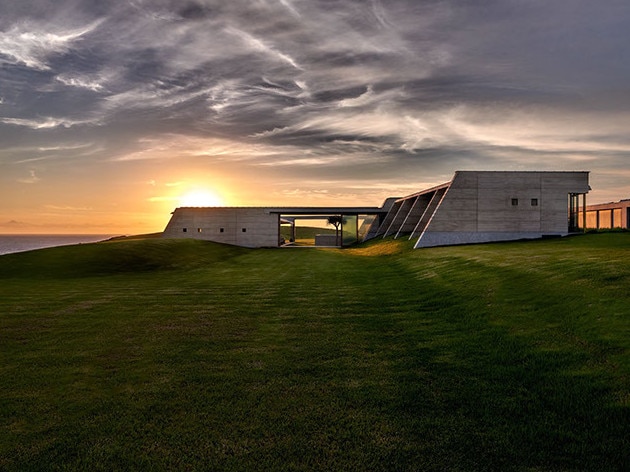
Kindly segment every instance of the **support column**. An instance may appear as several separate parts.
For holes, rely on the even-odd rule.
[[[583,233],[587,231],[586,224],[587,219],[586,216],[587,216],[586,211],[586,193],[583,194],[583,198],[582,209],[583,209],[582,214],[583,226],[582,224],[583,229]]]

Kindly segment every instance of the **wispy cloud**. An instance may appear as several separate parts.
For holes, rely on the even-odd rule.
[[[250,144],[227,139],[213,138],[197,138],[184,135],[167,134],[159,137],[143,138],[138,141],[138,145],[141,149],[137,151],[115,157],[114,161],[163,160],[167,160],[187,158],[210,158],[216,160],[234,159],[239,160],[250,160],[275,154],[279,151],[269,146],[254,143]]]
[[[40,146],[36,148],[31,148],[40,152],[63,151],[68,151],[81,150],[89,148],[95,145],[93,142],[89,142],[85,143],[70,143],[58,144],[47,146]]]
[[[173,202],[179,201],[179,197],[167,196],[153,196],[155,197],[151,197],[147,198],[147,201],[154,203]]]
[[[226,31],[231,34],[239,38],[250,48],[257,52],[261,52],[269,56],[270,58],[279,60],[287,63],[296,69],[301,70],[302,69],[293,58],[271,46],[267,45],[264,41],[246,32],[230,26]]]
[[[93,207],[81,207],[65,205],[66,206],[52,205],[45,205],[45,208],[51,210],[67,212],[88,212],[93,211]]]
[[[7,31],[0,32],[0,54],[6,56],[8,60],[17,64],[23,64],[28,67],[40,70],[50,70],[48,60],[52,55],[68,52],[74,43],[97,28],[102,21],[98,20],[88,25],[72,29],[56,31],[45,23],[35,23],[27,21],[15,25]]]
[[[32,119],[10,118],[0,118],[0,122],[6,124],[30,128],[34,130],[48,129],[61,127],[66,128],[70,128],[74,126],[96,123],[96,120],[76,120],[65,118],[59,118],[48,117],[44,118]]]
[[[63,74],[56,77],[56,80],[64,85],[73,87],[82,88],[98,92],[104,91],[105,89],[101,78],[93,77],[95,78],[76,75],[68,74]]]
[[[40,181],[41,180],[36,174],[35,170],[30,170],[29,173],[29,177],[25,178],[22,178],[18,179],[19,184],[20,183],[27,184],[34,184]]]

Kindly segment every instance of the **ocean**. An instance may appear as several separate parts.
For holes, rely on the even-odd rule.
[[[105,240],[115,235],[78,235],[74,234],[70,235],[16,235],[0,234],[0,255],[7,254],[51,247],[94,242]]]

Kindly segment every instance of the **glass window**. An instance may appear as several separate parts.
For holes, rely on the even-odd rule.
[[[532,198],[531,201],[531,206],[538,206],[538,199],[536,198]]]
[[[514,206],[518,206],[518,198],[512,198],[511,201],[511,205]]]
[[[342,232],[342,245],[347,246],[356,243],[358,240],[358,236],[357,232],[358,228],[358,217],[355,215],[343,215]]]

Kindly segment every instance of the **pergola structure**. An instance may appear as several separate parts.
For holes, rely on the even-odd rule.
[[[292,242],[296,240],[296,221],[303,220],[319,220],[326,221],[333,216],[338,216],[341,224],[339,229],[341,237],[333,243],[330,238],[322,237],[315,240],[315,245],[347,246],[355,243],[365,238],[374,221],[380,222],[387,214],[390,206],[385,205],[381,207],[282,207],[266,208],[269,213],[278,215],[280,225],[287,225],[291,226]],[[360,226],[360,221],[365,224]]]

